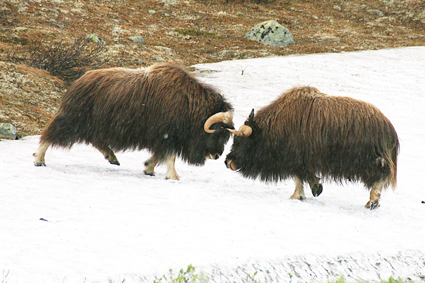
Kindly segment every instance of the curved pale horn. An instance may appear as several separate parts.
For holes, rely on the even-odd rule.
[[[252,133],[252,129],[251,127],[246,125],[242,125],[239,129],[238,131],[230,129],[228,129],[230,132],[238,136],[243,137],[249,137]]]
[[[210,133],[214,133],[215,130],[210,130],[210,128],[213,124],[221,122],[228,124],[232,121],[233,117],[231,112],[229,111],[227,112],[220,112],[213,115],[208,118],[204,125],[204,128],[205,132]]]

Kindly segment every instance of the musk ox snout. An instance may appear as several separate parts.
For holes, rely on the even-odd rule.
[[[236,171],[237,169],[237,167],[234,161],[228,157],[227,157],[225,161],[225,164],[227,168],[233,171]]]
[[[208,154],[206,155],[206,159],[211,159],[216,160],[220,158],[221,154],[217,153],[213,154]]]

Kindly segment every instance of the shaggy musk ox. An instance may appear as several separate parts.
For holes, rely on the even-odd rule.
[[[60,147],[70,148],[74,143],[90,143],[101,152],[110,163],[120,165],[113,151],[136,150],[147,149],[153,153],[152,157],[145,161],[145,174],[154,176],[154,167],[163,161],[167,166],[166,179],[179,179],[175,169],[175,157],[180,157],[189,164],[204,165],[206,158],[217,159],[222,153],[231,133],[226,129],[233,128],[231,111],[232,107],[219,93],[210,86],[198,82],[194,77],[180,66],[168,63],[162,63],[143,69],[110,68],[90,71],[73,83],[64,96],[58,111],[42,132],[39,147],[35,154],[34,165],[39,166],[45,165],[45,153],[50,145]]]
[[[308,182],[314,196],[318,196],[323,191],[318,175],[338,182],[349,181],[361,181],[370,191],[370,199],[366,206],[371,209],[378,208],[381,190],[391,185],[394,189],[396,185],[397,163],[399,143],[396,131],[389,120],[374,106],[365,102],[346,97],[329,96],[312,87],[301,87],[292,89],[284,93],[276,100],[262,109],[255,116],[253,111],[239,131],[229,130],[235,134],[234,142],[225,162],[227,167],[238,172],[247,177],[276,182],[294,176],[296,185],[292,199],[305,200],[303,183]]]

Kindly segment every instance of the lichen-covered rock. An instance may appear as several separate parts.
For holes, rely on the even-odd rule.
[[[274,20],[271,20],[258,24],[248,32],[244,37],[268,45],[282,47],[295,44],[293,37],[289,30],[284,27]]]
[[[0,138],[6,138],[15,140],[17,137],[17,133],[16,129],[12,124],[8,123],[0,123]]]

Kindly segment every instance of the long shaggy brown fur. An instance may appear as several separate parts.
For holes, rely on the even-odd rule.
[[[233,161],[244,176],[254,178],[258,177],[266,181],[276,181],[297,175],[302,181],[311,180],[316,174],[338,181],[362,181],[369,190],[375,182],[385,182],[384,188],[389,185],[396,186],[397,166],[397,156],[399,148],[399,143],[396,131],[389,120],[374,106],[365,102],[346,97],[329,96],[312,87],[301,87],[292,89],[282,94],[279,98],[250,117],[245,123],[253,129],[252,135],[247,138],[235,136],[231,152],[227,158]]]
[[[41,136],[41,142],[46,141],[51,142],[53,146],[69,147],[78,142],[107,144],[114,151],[146,148],[154,152],[159,159],[171,155],[176,155],[193,164],[203,164],[208,147],[218,145],[223,147],[230,135],[227,130],[218,130],[213,134],[204,133],[203,125],[208,117],[218,112],[224,112],[232,109],[231,105],[214,89],[197,81],[194,76],[178,65],[164,63],[152,66],[146,69],[131,69],[117,68],[103,69],[90,71],[73,83],[64,96],[58,112],[46,127]],[[220,125],[224,127],[232,127],[232,125]]]

